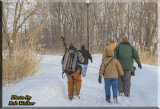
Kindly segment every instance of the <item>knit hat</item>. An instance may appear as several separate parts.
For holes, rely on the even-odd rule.
[[[83,44],[81,47],[82,50],[85,50],[85,46]]]
[[[128,41],[128,37],[126,35],[124,38],[123,36],[123,41]]]
[[[72,44],[73,43],[70,43],[69,48],[69,49],[73,49],[74,48]]]
[[[114,40],[112,39],[111,38],[110,43],[114,43]]]

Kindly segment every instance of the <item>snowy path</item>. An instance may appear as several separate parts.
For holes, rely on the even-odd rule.
[[[71,106],[82,107],[90,106],[94,107],[101,106],[105,107],[116,106],[128,106],[141,107],[143,106],[148,107],[152,106],[153,107],[157,107],[158,91],[157,85],[158,73],[158,67],[143,64],[143,66],[142,70],[139,69],[136,64],[137,69],[136,72],[136,76],[132,78],[131,93],[131,97],[127,98],[123,96],[122,97],[118,97],[119,104],[115,106],[112,102],[111,104],[106,103],[105,99],[104,82],[101,84],[98,83],[98,74],[102,56],[98,54],[94,54],[96,55],[93,55],[93,60],[94,62],[89,64],[86,77],[82,78],[82,84],[81,93],[80,95],[81,99],[79,100],[74,99],[71,101],[68,100],[67,83],[67,78],[62,79],[61,70],[61,64],[60,60],[62,59],[62,56],[55,56],[47,55],[43,56],[43,58],[41,62],[39,71],[33,76],[29,77],[18,83],[7,87],[3,87],[3,106],[8,106],[8,102],[10,101],[11,95],[16,95],[20,96],[21,95],[23,96],[28,95],[32,96],[31,102],[36,102],[35,106],[37,106],[52,107],[50,106],[56,107],[60,106],[61,107]]]

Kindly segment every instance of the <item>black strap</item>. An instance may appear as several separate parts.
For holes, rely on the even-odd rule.
[[[104,68],[105,70],[108,65],[114,58],[112,58],[105,67],[106,68]]]

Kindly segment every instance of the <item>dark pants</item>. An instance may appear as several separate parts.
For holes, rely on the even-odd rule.
[[[110,88],[112,85],[113,97],[116,98],[117,98],[118,84],[118,78],[104,78],[105,86],[106,102],[107,101],[109,101],[111,96],[110,92]]]
[[[122,78],[119,78],[118,84],[118,88],[119,92],[121,92],[125,94],[126,95],[130,95],[131,79],[131,70],[129,71],[124,71],[124,77],[122,81]]]

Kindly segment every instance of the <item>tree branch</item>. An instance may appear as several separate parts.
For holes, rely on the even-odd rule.
[[[16,2],[15,12],[14,17],[13,28],[13,32],[12,37],[14,41],[16,34],[15,31],[16,33],[17,20],[16,22],[17,16],[18,6],[18,2],[19,0]]]
[[[24,0],[23,0],[20,5],[19,14],[18,12],[17,23],[21,15],[22,7],[24,3]]]
[[[22,28],[22,26],[30,16],[34,15],[40,7],[41,5],[41,3],[38,3],[33,10],[29,15],[25,17],[21,24],[17,27],[16,32],[16,34],[21,26]]]

